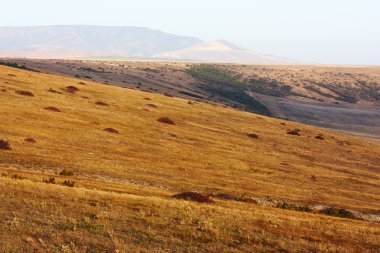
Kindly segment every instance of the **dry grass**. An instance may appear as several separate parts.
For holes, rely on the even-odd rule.
[[[223,107],[199,103],[190,105],[187,100],[151,94],[149,98],[159,107],[148,113],[141,110],[146,104],[147,93],[88,82],[79,91],[91,99],[85,100],[75,93],[60,94],[49,92],[49,88],[59,90],[79,81],[68,78],[0,67],[0,86],[12,92],[0,93],[0,136],[9,142],[13,150],[0,150],[0,169],[4,176],[0,180],[0,251],[26,252],[35,249],[42,251],[88,251],[94,252],[105,251],[193,251],[291,251],[374,252],[380,248],[380,227],[378,223],[344,219],[262,206],[244,202],[215,199],[215,204],[208,205],[172,199],[170,195],[187,191],[214,193],[298,202],[305,205],[318,204],[373,213],[380,209],[380,149],[378,145],[345,135],[295,123],[264,117]],[[15,90],[31,90],[36,99],[26,99],[15,94]],[[175,120],[175,126],[171,127],[156,121],[163,115]],[[61,109],[61,113],[52,113],[44,109],[49,104]],[[112,107],[95,106],[95,101],[112,101]],[[121,133],[112,135],[101,130],[111,126]],[[288,129],[300,129],[301,136],[286,135]],[[75,175],[68,177],[58,173],[63,170],[75,171]],[[42,179],[54,177],[56,184],[45,184]],[[256,133],[260,138],[253,141],[246,133]],[[63,187],[65,181],[75,182],[74,187]],[[11,180],[11,174],[18,174],[23,180]],[[25,138],[38,140],[32,145],[25,143]],[[325,137],[323,141],[314,138],[321,134]]]

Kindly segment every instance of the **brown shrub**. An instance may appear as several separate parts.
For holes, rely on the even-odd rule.
[[[166,93],[163,94],[168,97],[173,97],[173,95]]]
[[[32,92],[26,91],[16,91],[16,95],[17,94],[24,96],[27,96],[34,97],[34,94]]]
[[[97,105],[104,106],[108,106],[110,105],[106,103],[101,101],[98,101],[94,103]]]
[[[217,194],[212,194],[211,196],[216,198],[228,200],[238,200],[238,198],[232,195],[224,193],[215,193]]]
[[[61,110],[55,107],[49,106],[50,107],[46,107],[43,109],[50,111],[57,112],[61,112]]]
[[[69,180],[65,180],[62,184],[63,186],[74,187],[75,183],[74,181]]]
[[[173,122],[170,118],[166,117],[161,117],[157,119],[158,122],[172,125],[175,125],[174,120]]]
[[[146,104],[146,106],[153,108],[157,108],[159,107],[153,104]]]
[[[60,171],[59,174],[59,175],[64,176],[73,176],[74,175],[74,171],[63,169],[65,170]]]
[[[51,177],[47,178],[43,178],[43,182],[47,183],[48,184],[56,184],[55,178],[54,177]]]
[[[61,94],[62,94],[62,93],[51,88],[48,90],[48,91],[52,93]]]
[[[77,87],[73,86],[68,86],[65,88],[65,92],[66,91],[70,93],[75,93],[79,91],[79,89]]]
[[[197,202],[202,203],[207,203],[212,204],[210,203],[215,203],[209,196],[203,195],[199,193],[193,192],[185,192],[177,194],[176,194],[172,196],[173,198],[180,199],[188,200]]]
[[[115,130],[117,129],[110,128],[106,128],[102,130],[110,133],[119,134],[119,131]]]
[[[31,143],[36,143],[36,141],[32,138],[27,138],[23,140],[26,142]]]
[[[7,91],[6,89],[1,89],[0,91],[4,93],[8,92]]]
[[[300,132],[299,134],[300,130],[298,129],[293,129],[295,130],[291,130],[286,133],[290,135],[300,136]]]
[[[14,77],[18,77],[16,75],[12,74],[8,74],[8,76]]]
[[[144,100],[152,100],[150,98],[146,97],[145,96]]]
[[[0,150],[11,150],[11,149],[10,145],[8,141],[0,140]]]
[[[323,135],[320,134],[318,135],[313,138],[320,140],[324,140],[324,139]]]
[[[188,104],[193,105],[194,103],[195,102],[189,101],[188,100]]]
[[[257,139],[260,137],[256,134],[253,133],[246,135],[250,138]]]
[[[86,83],[82,82],[77,83],[81,85],[86,85]]]

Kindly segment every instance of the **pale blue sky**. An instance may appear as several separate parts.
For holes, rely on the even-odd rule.
[[[244,47],[264,53],[310,62],[346,64],[380,64],[380,0],[318,0],[313,1],[301,0],[103,0],[66,0],[62,1],[46,0],[0,0],[1,11],[0,26],[48,25],[69,24],[108,25],[142,26],[182,35],[194,36],[206,40],[225,39]]]

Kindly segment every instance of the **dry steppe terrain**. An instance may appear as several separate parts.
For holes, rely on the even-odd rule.
[[[44,72],[52,73],[126,87],[133,88],[154,93],[167,94],[191,100],[218,103],[243,110],[259,113],[311,125],[333,129],[378,141],[380,140],[380,68],[367,66],[335,66],[301,65],[268,65],[204,64],[193,62],[154,62],[132,61],[103,61],[45,60],[15,59],[3,59],[2,61],[26,66]]]
[[[220,104],[210,104],[79,79],[0,66],[0,252],[9,252],[261,252],[378,252],[380,248],[380,145],[355,137],[323,129],[237,110]],[[200,203],[173,198],[172,195],[189,191],[200,193],[211,199],[210,203]]]

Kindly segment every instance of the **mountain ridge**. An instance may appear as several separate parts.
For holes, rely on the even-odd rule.
[[[40,26],[0,27],[0,57],[51,58],[70,58],[79,59],[104,58],[131,58],[135,57],[159,59],[200,61],[209,62],[276,63],[282,64],[291,63],[296,62],[283,58],[261,54],[243,48],[225,40],[211,41],[204,41],[195,37],[177,35],[156,30],[145,27],[129,26],[104,26],[82,25],[57,25],[55,26]]]

